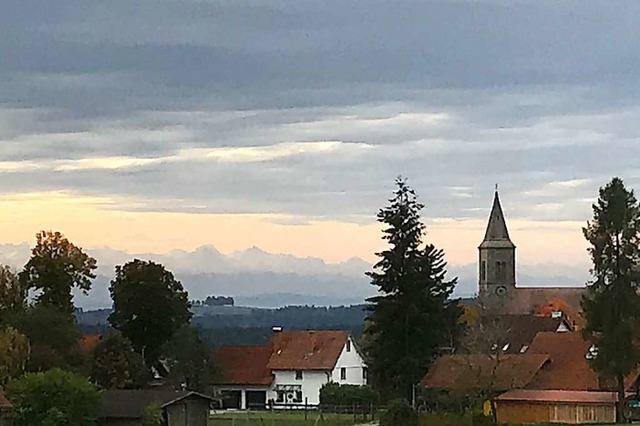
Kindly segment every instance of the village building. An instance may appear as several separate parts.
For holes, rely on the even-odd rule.
[[[223,345],[218,348],[216,358],[224,378],[216,385],[216,389],[226,394],[225,408],[243,409],[257,407],[293,408],[318,405],[320,401],[320,388],[330,382],[342,384],[363,385],[367,384],[367,366],[351,335],[345,331],[324,330],[280,331],[276,329],[268,343],[262,346],[237,346]]]
[[[147,411],[157,409],[162,413],[162,426],[207,426],[211,406],[214,401],[211,397],[192,391],[129,390],[108,390],[103,393],[99,408],[99,424],[106,426],[116,426],[139,425]]]
[[[594,423],[605,424],[614,423],[616,419],[616,406],[617,396],[615,392],[594,392],[555,390],[513,390],[496,397],[494,401],[496,413],[497,424],[561,423],[562,424],[579,424]]]
[[[541,286],[535,287],[529,286],[525,287],[516,285],[516,246],[511,240],[499,196],[496,190],[484,238],[478,248],[479,253],[478,286],[479,290],[478,301],[483,309],[492,312],[504,314],[535,314],[562,315],[577,325],[580,321],[581,308],[580,303],[586,286],[566,287]]]

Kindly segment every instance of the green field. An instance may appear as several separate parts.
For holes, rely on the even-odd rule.
[[[349,414],[321,413],[317,411],[300,412],[284,411],[253,411],[251,412],[223,412],[210,416],[209,426],[314,426],[318,425],[329,426],[351,426],[355,424],[359,424],[366,423],[360,415],[355,420],[353,415]]]

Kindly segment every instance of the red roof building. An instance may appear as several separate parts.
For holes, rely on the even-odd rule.
[[[223,377],[217,385],[218,389],[226,393],[227,397],[225,405],[230,408],[244,408],[255,406],[263,408],[268,404],[280,405],[284,407],[319,404],[319,390],[325,384],[332,381],[345,384],[364,385],[367,381],[367,369],[363,358],[348,332],[332,330],[303,330],[301,331],[275,331],[270,340],[263,346],[222,346],[217,349],[216,357]]]

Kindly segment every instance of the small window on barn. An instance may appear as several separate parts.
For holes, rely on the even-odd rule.
[[[349,338],[346,343],[346,352],[351,352],[351,342]]]
[[[303,378],[303,374],[302,370],[296,370],[295,373],[295,379],[298,380],[302,380]]]
[[[528,350],[529,346],[527,345],[523,345],[520,350],[520,353],[524,353]]]
[[[502,351],[505,352],[509,349],[510,345],[508,342],[507,344],[506,344],[502,347]]]
[[[340,371],[340,376],[341,380],[346,380],[347,376],[347,371],[345,367],[342,367]]]

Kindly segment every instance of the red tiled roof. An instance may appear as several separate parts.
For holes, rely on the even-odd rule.
[[[583,339],[581,334],[577,332],[554,333],[550,332],[540,332],[536,336],[528,349],[527,353],[547,354],[551,360],[536,376],[526,388],[542,390],[555,390],[559,389],[581,391],[613,390],[615,385],[604,380],[595,372],[591,369],[586,355],[589,350],[591,343]],[[637,372],[625,377],[625,388],[631,387],[638,376]]]
[[[101,335],[83,335],[78,343],[80,350],[84,353],[88,353],[92,351],[101,340]]]
[[[491,355],[473,354],[471,355],[448,355],[440,357],[421,381],[422,387],[453,390],[460,390],[482,388],[490,386],[498,390],[502,390],[525,387],[549,359],[546,355],[534,354],[506,354],[500,355],[499,359]]]
[[[332,370],[336,363],[347,341],[349,335],[348,331],[332,330],[308,330],[304,331],[286,331],[274,333],[268,345],[273,349],[268,365],[271,370]]]
[[[532,389],[556,389],[585,391],[592,390],[599,390],[599,376],[590,367],[586,356],[591,344],[583,339],[580,333],[576,332],[559,333],[539,332],[529,347],[528,353],[548,354],[551,361],[536,377],[528,387]]]
[[[580,322],[582,309],[581,304],[582,297],[586,291],[586,287],[517,287],[507,304],[506,308],[506,312],[512,314],[529,314],[536,313],[544,309],[549,304],[561,305],[565,315],[569,318],[570,322]]]
[[[8,410],[13,408],[13,406],[9,400],[6,397],[2,388],[0,388],[0,411],[3,410]]]
[[[267,366],[271,353],[271,349],[267,346],[239,346],[223,345],[218,348],[216,355],[217,362],[222,372],[223,376],[222,384],[253,385],[261,385],[268,386],[273,380],[273,376]]]
[[[497,397],[496,400],[503,401],[547,402],[583,403],[586,404],[614,404],[617,400],[617,394],[614,392],[569,391],[565,390],[532,390],[516,389],[507,392]]]

